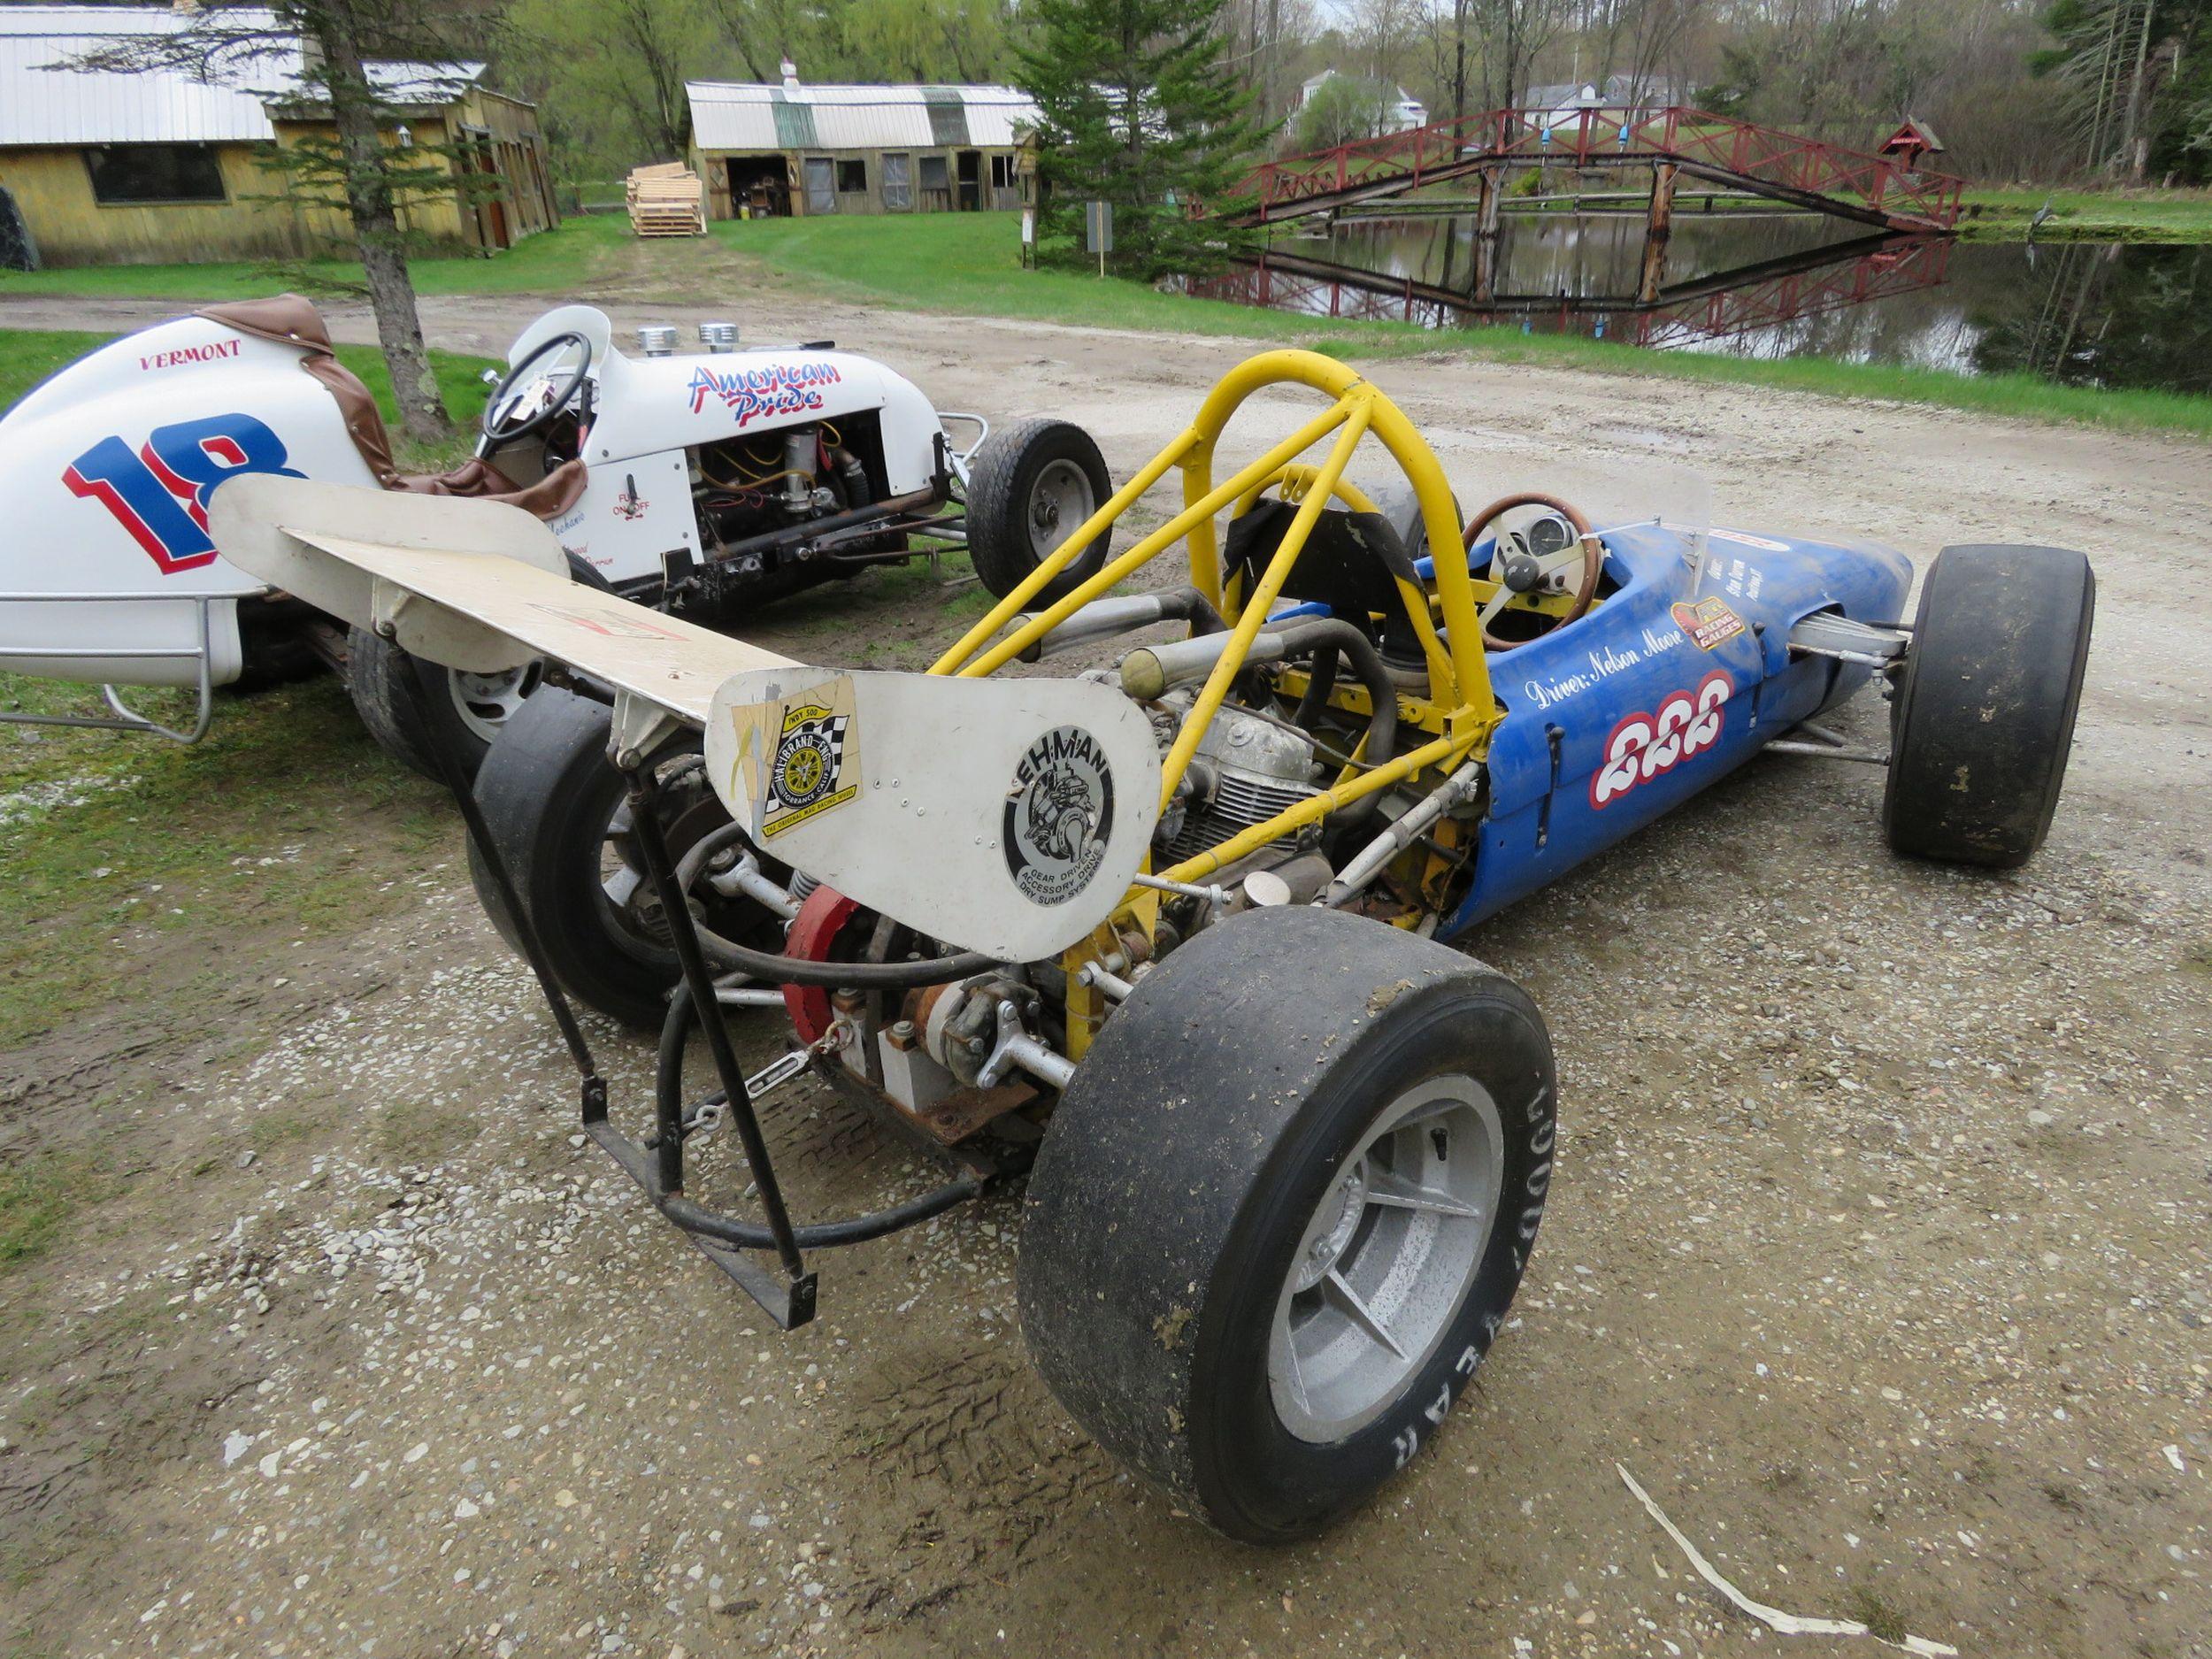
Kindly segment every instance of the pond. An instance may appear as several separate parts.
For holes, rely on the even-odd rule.
[[[1647,249],[1641,212],[1508,214],[1500,228],[1487,304],[1476,304],[1475,221],[1468,216],[1366,220],[1310,233],[1278,227],[1259,260],[1190,287],[1210,296],[1320,314],[1417,321],[1441,327],[1484,323],[1595,335],[1652,346],[1767,358],[1805,357],[1927,366],[1977,373],[2017,369],[2065,382],[2212,394],[2212,247],[2085,243],[1981,243],[1867,234],[1863,228],[1803,214],[1699,214],[1684,191],[1653,301],[1636,303]]]

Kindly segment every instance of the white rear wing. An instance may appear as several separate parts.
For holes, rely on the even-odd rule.
[[[1119,691],[1090,682],[1052,679],[963,679],[810,667],[569,580],[565,555],[545,525],[513,507],[258,476],[232,480],[211,500],[210,532],[227,559],[347,622],[373,628],[429,662],[489,672],[546,657],[617,689],[617,734],[636,728],[638,703],[704,733],[709,776],[725,804],[764,852],[943,942],[1019,962],[1050,956],[1085,938],[1110,916],[1137,870],[1156,818],[1161,765],[1148,719]]]

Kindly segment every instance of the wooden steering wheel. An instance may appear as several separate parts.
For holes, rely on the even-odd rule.
[[[1585,515],[1564,499],[1540,492],[1522,492],[1495,500],[1470,520],[1463,534],[1463,546],[1471,550],[1493,522],[1512,509],[1540,505],[1559,514],[1575,531],[1575,541],[1566,549],[1545,557],[1522,552],[1503,559],[1502,579],[1497,591],[1479,612],[1483,644],[1488,651],[1504,651],[1532,641],[1501,640],[1490,632],[1490,624],[1516,597],[1540,590],[1570,564],[1578,561],[1582,567],[1581,580],[1570,609],[1561,615],[1532,610],[1528,614],[1547,619],[1532,640],[1585,616],[1592,605],[1602,567],[1603,549]]]

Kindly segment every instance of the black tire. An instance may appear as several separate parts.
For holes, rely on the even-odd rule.
[[[2006,868],[2022,865],[2045,841],[2062,785],[2080,699],[2094,608],[2094,578],[2086,557],[2076,551],[2042,546],[1953,546],[1938,554],[1924,586],[1893,709],[1893,746],[1883,808],[1884,833],[1896,852],[1942,861]]]
[[[989,433],[972,467],[965,506],[971,561],[985,588],[1002,599],[1033,572],[1044,557],[1114,493],[1099,447],[1081,427],[1064,421],[1033,418]],[[1110,554],[1110,527],[1036,598],[1038,608],[1061,598],[1103,566]],[[1084,488],[1071,489],[1079,473]]]
[[[1516,1292],[1545,1206],[1555,1137],[1555,1076],[1549,1036],[1531,999],[1504,979],[1441,945],[1335,910],[1288,907],[1255,911],[1206,930],[1145,977],[1087,1053],[1050,1121],[1026,1194],[1018,1271],[1022,1327],[1037,1367],[1063,1404],[1106,1448],[1217,1531],[1248,1542],[1286,1542],[1319,1531],[1402,1468],[1444,1417],[1486,1350]],[[1370,1417],[1291,1428],[1269,1363],[1279,1311],[1297,1309],[1292,1274],[1321,1259],[1307,1236],[1363,1137],[1405,1099],[1455,1078],[1493,1102],[1496,1187],[1486,1225],[1440,1291],[1415,1267],[1432,1334],[1403,1355],[1404,1376],[1375,1394]],[[1359,1240],[1384,1237],[1376,1215],[1415,1216],[1363,1205],[1353,1214],[1353,1272]],[[1411,1132],[1444,1156],[1441,1126]],[[1432,1217],[1435,1250],[1453,1218]]]
[[[618,833],[626,814],[626,785],[606,755],[612,716],[606,705],[559,687],[544,687],[512,716],[477,776],[474,792],[487,827],[561,987],[578,1001],[627,1025],[657,1030],[680,970],[660,910],[641,874],[642,861]],[[662,829],[675,859],[729,818],[705,782],[695,733],[668,741],[652,757],[667,802]],[[703,925],[755,948],[780,949],[781,925],[752,901],[740,897],[702,915]],[[522,955],[521,934],[473,841],[468,853],[474,889],[503,940]]]
[[[447,781],[440,754],[449,750],[459,757],[465,775],[473,780],[504,722],[536,689],[541,670],[534,663],[510,676],[472,676],[421,660],[368,629],[355,625],[347,633],[347,685],[357,711],[379,746],[411,770],[439,783]],[[609,584],[595,569],[570,554],[572,579],[607,591]]]

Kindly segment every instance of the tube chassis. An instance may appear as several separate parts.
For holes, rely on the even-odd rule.
[[[1361,511],[1372,505],[1344,476],[1354,450],[1370,434],[1383,443],[1413,488],[1432,549],[1463,546],[1449,484],[1430,449],[1392,401],[1348,366],[1306,351],[1279,350],[1254,357],[1215,386],[1193,422],[930,667],[937,680],[982,680],[1043,646],[1055,631],[1180,540],[1187,542],[1191,585],[1218,612],[1229,636],[1158,763],[1156,792],[1128,818],[1141,849],[1196,757],[1332,499]],[[1129,882],[1103,882],[1048,922],[1056,947],[1010,963],[1056,968],[1065,1022],[1059,1050],[1037,1034],[1034,1000],[987,986],[986,1087],[1018,1071],[1048,1092],[1064,1086],[1155,944],[1165,899],[1196,895],[1217,909],[1228,896],[1208,879],[1280,838],[1394,787],[1416,791],[1422,804],[1350,864],[1417,865],[1394,897],[1366,907],[1379,920],[1457,931],[1553,872],[1555,859],[1520,860],[1535,879],[1458,890],[1448,916],[1432,903],[1472,852],[1424,843],[1420,830],[1447,815],[1472,822],[1480,810],[1482,769],[1527,703],[1494,687],[1483,613],[1500,590],[1457,556],[1392,580],[1422,662],[1420,689],[1400,695],[1400,751],[1375,759],[1353,755],[1333,784],[1158,872],[1147,849]],[[650,879],[668,918],[683,977],[676,996],[717,1016],[702,1018],[721,1096],[689,1109],[664,1086],[649,1139],[634,1141],[610,1120],[607,1089],[580,1026],[544,959],[460,768],[450,763],[448,781],[508,907],[580,1076],[582,1125],[667,1217],[787,1329],[814,1316],[817,1281],[804,1252],[895,1231],[962,1202],[1025,1164],[1034,1125],[996,1146],[919,1135],[953,1170],[947,1185],[891,1212],[805,1228],[791,1221],[753,1102],[803,1062],[781,1063],[748,1079],[718,1010],[723,995],[650,808],[657,782],[643,759],[674,723],[708,729],[710,770],[741,826],[756,810],[713,747],[741,674],[726,680],[708,716],[695,696],[614,677],[612,760],[626,775]],[[864,850],[828,837],[816,863],[793,853],[791,862],[934,939],[974,944],[957,912],[912,884],[861,889],[885,879]],[[1808,613],[1859,612],[1839,622],[1870,663],[1893,662],[1901,636],[1868,625],[1867,615],[1902,601],[1904,561],[1884,549],[1858,549],[1836,568],[1871,573],[1808,588]],[[1757,726],[1757,742],[1782,734],[1863,680],[1869,667],[1826,660],[1854,654],[1832,642],[1793,647],[1787,629],[1751,631],[1742,642],[1804,683]],[[701,1205],[687,1194],[685,1141],[714,1107],[727,1112],[759,1195],[762,1225]],[[1288,437],[1217,483],[1215,449],[1228,419],[1254,392],[1286,381],[1321,391],[1332,403]],[[1180,472],[1182,510],[1054,603],[1025,615],[1034,596],[1171,471]],[[1297,504],[1288,527],[1253,580],[1225,573],[1214,516],[1243,511],[1271,488]],[[837,1055],[836,1025],[814,1033],[798,1021],[803,1063],[876,1104],[910,1132],[926,1125]],[[323,601],[341,611],[367,611],[380,631],[403,625],[411,595],[404,572],[357,596]],[[568,664],[580,686],[607,671],[590,653],[519,633],[512,636]],[[837,986],[841,964],[784,957],[795,979],[785,1001],[797,1013],[796,985]],[[1622,813],[1604,838],[1614,839],[1676,799],[1655,790],[1640,814]],[[1328,701],[1348,714],[1365,711],[1363,687],[1334,686]],[[1571,863],[1605,843],[1585,835],[1561,853]],[[1526,609],[1560,611],[1560,599],[1524,594]],[[687,672],[702,685],[723,668],[704,660]],[[434,585],[424,587],[434,622],[447,595]],[[1685,794],[1726,770],[1714,765],[1682,789]],[[1317,466],[1300,457],[1326,442]],[[1064,684],[1030,679],[1004,689]],[[718,638],[718,653],[750,650]],[[579,593],[580,619],[596,597]]]

